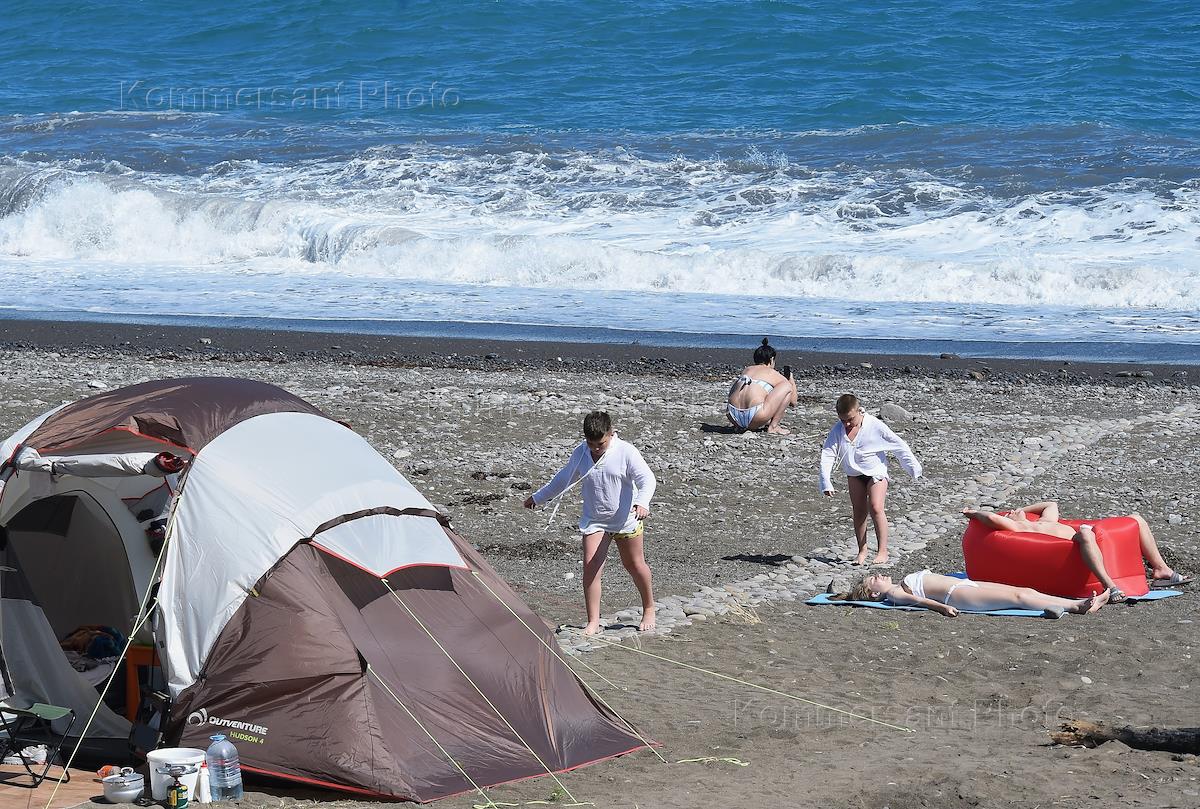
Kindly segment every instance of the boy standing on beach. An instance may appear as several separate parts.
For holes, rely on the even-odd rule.
[[[644,558],[643,542],[644,534],[643,521],[649,514],[649,504],[656,488],[656,479],[637,449],[617,436],[607,412],[593,411],[583,421],[584,442],[576,448],[563,468],[545,485],[524,501],[524,506],[530,509],[560,496],[575,483],[580,482],[583,502],[579,527],[582,534],[584,571],[583,579],[587,624],[583,633],[590,636],[600,630],[601,575],[611,541],[616,540],[622,562],[640,593],[643,613],[639,631],[655,629],[655,615],[651,572]]]

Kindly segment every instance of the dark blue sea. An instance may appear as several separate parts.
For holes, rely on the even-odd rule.
[[[8,2],[0,46],[0,310],[11,317],[54,311],[64,317],[342,325],[394,332],[482,323],[497,333],[678,334],[693,342],[762,337],[978,343],[1010,355],[1084,354],[1095,344],[1108,355],[1200,361],[1200,9],[1187,2],[666,2],[329,3],[303,0],[90,3]]]

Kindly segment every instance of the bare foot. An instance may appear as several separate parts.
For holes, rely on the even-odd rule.
[[[977,510],[969,507],[964,507],[962,510],[962,514],[968,518],[974,516],[977,512]]]
[[[879,552],[875,557],[872,564],[877,565],[882,565],[887,564],[889,558],[887,552]]]
[[[1089,614],[1096,611],[1109,602],[1110,592],[1106,590],[1101,593],[1081,600],[1076,607],[1070,611],[1076,614]]]
[[[643,632],[648,631],[653,631],[656,627],[656,609],[652,607],[648,609],[643,608],[643,614],[642,619],[639,625],[639,631]]]
[[[781,426],[775,426],[773,427],[768,427],[767,431],[769,434],[782,435],[788,435],[792,434],[790,430]]]
[[[864,548],[858,553],[854,559],[852,564],[856,565],[860,565],[864,564],[866,558],[867,552]]]
[[[602,630],[598,621],[596,622],[589,622],[584,628],[582,633],[586,636],[590,636],[598,633]]]

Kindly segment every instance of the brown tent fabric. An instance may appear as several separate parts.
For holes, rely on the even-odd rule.
[[[480,786],[546,774],[526,743],[556,772],[642,748],[639,738],[588,694],[570,669],[480,583],[473,570],[549,645],[556,643],[543,622],[463,539],[446,531],[472,570],[429,567],[407,568],[389,577],[390,585],[428,628],[425,632],[377,578],[308,544],[299,544],[262,581],[222,632],[197,683],[180,695],[167,736],[186,746],[205,746],[211,733],[225,732],[235,741],[244,768],[303,782],[405,800],[428,801],[473,788],[429,737],[430,733]],[[521,741],[431,639],[431,633],[520,734]],[[403,708],[367,669],[368,665],[403,704]]]
[[[221,377],[196,377],[151,381],[95,395],[67,406],[52,415],[30,435],[24,444],[46,454],[77,446],[112,430],[124,430],[196,453],[211,440],[239,422],[267,413],[296,412],[325,416],[316,407],[274,385],[251,380]]]

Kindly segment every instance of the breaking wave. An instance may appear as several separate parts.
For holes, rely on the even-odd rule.
[[[531,147],[467,148],[423,145],[378,147],[345,158],[291,162],[221,161],[193,175],[137,171],[113,160],[101,167],[65,161],[35,163],[9,159],[0,165],[0,257],[32,259],[31,271],[49,272],[72,261],[162,265],[247,275],[259,273],[343,276],[489,286],[717,294],[872,301],[1010,303],[1017,306],[1118,307],[1194,309],[1200,293],[1200,190],[1194,182],[1126,179],[1084,188],[1004,194],[960,174],[901,169],[810,168],[778,155],[746,150],[737,157],[651,157],[619,148],[551,151]]]

